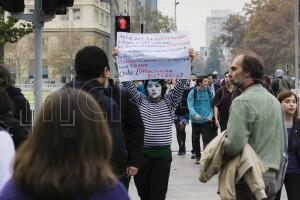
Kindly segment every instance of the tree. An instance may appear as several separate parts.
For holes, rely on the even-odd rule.
[[[270,73],[274,72],[276,67],[282,66],[286,64],[293,65],[294,55],[294,0],[270,0],[263,2],[265,3],[256,8],[255,13],[250,16],[249,21],[245,29],[245,37],[243,43],[244,48],[255,52],[259,55],[261,55],[263,60],[266,67],[266,73]]]
[[[18,22],[18,20],[10,16],[8,16],[6,21],[4,16],[4,12],[0,7],[0,62],[3,62],[4,54],[4,45],[7,43],[15,43],[21,39],[21,38],[30,33],[33,32],[33,27],[32,23],[26,22]]]
[[[210,73],[214,71],[220,71],[220,60],[223,59],[224,56],[223,55],[222,49],[219,41],[218,38],[216,38],[212,40],[209,48],[209,56],[207,60],[207,64],[206,71],[207,74]]]
[[[224,28],[224,34],[220,37],[222,44],[231,49],[233,54],[242,51],[252,51],[261,56],[266,68],[266,74],[270,74],[274,72],[276,68],[284,66],[287,64],[294,67],[294,0],[251,0],[250,3],[246,3],[244,8],[245,16],[231,16],[226,22]]]
[[[162,13],[158,11],[151,11],[151,9],[150,8],[146,6],[145,8],[140,8],[135,16],[132,17],[131,28],[131,32],[141,32],[140,26],[143,18],[144,28],[144,32],[147,33],[155,33],[166,32],[170,32],[175,30],[175,24],[173,19],[167,16],[162,15]]]
[[[206,63],[203,57],[202,57],[197,53],[191,64],[192,66],[192,73],[195,74],[203,74],[205,70]]]
[[[96,37],[86,35],[84,32],[78,31],[72,27],[68,27],[65,32],[63,32],[59,35],[48,39],[45,45],[45,56],[47,63],[48,68],[49,68],[53,75],[61,75],[69,77],[72,74],[74,74],[74,63],[75,57],[77,52],[85,46],[92,45],[96,45],[104,49],[106,48],[101,39]]]
[[[29,71],[29,67],[32,63],[33,59],[32,55],[33,55],[34,48],[33,50],[33,41],[27,38],[23,38],[17,43],[10,43],[6,44],[5,49],[6,52],[9,52],[7,56],[6,57],[6,63],[8,63],[9,70],[16,73],[16,79],[17,83],[24,83],[28,79],[28,75],[29,74],[25,73]]]
[[[223,32],[220,36],[219,38],[222,45],[223,44],[226,48],[230,49],[231,53],[234,54],[239,50],[242,49],[243,42],[244,38],[246,22],[246,18],[240,15],[230,15],[228,19],[224,24],[223,28]]]

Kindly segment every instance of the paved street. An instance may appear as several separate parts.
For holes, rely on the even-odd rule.
[[[166,200],[195,200],[199,199],[212,200],[216,200],[220,197],[216,194],[218,181],[217,176],[216,176],[211,180],[207,183],[202,183],[198,181],[198,177],[199,165],[194,164],[195,160],[190,159],[191,141],[191,127],[187,125],[187,148],[188,154],[184,156],[177,156],[177,149],[178,147],[176,139],[176,134],[173,135],[173,141],[172,145],[173,155],[173,159],[169,184],[169,187]],[[139,200],[133,181],[131,181],[129,193],[130,197],[134,200]],[[282,195],[282,200],[287,200],[285,190]]]

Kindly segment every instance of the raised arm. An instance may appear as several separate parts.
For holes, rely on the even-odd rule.
[[[139,92],[137,88],[132,81],[126,81],[122,83],[123,85],[129,92],[132,96],[133,99],[137,105],[140,105],[141,99],[143,98],[144,94],[143,95],[140,91]]]
[[[181,101],[183,93],[185,89],[185,87],[188,81],[187,79],[182,79],[178,81],[175,86],[174,89],[170,90],[169,94],[166,96],[170,103],[170,106],[174,109],[175,109],[180,101]]]

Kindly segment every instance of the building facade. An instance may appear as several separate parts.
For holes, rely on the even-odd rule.
[[[212,10],[211,12],[211,16],[206,18],[206,47],[208,47],[209,49],[210,44],[213,39],[218,37],[221,35],[224,22],[228,19],[228,17],[231,13],[231,11],[229,10]]]
[[[110,30],[111,25],[110,21],[110,7],[109,3],[102,2],[98,0],[75,0],[73,7],[68,8],[66,15],[56,15],[51,21],[45,22],[43,33],[43,66],[44,78],[47,77],[50,81],[57,82],[65,82],[72,78],[74,74],[74,58],[78,50],[87,45],[96,45],[103,49],[108,53],[109,48]],[[6,56],[5,61],[8,63],[11,70],[16,72],[17,78],[22,83],[30,82],[30,79],[33,78],[34,60],[34,34],[30,34],[16,44],[8,44],[5,48]],[[34,12],[34,0],[25,0],[25,13],[29,14]],[[15,49],[24,49],[28,49],[19,54],[17,59],[14,52]],[[22,60],[19,63],[15,60]]]

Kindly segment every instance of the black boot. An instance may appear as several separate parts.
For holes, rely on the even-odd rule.
[[[186,154],[186,148],[184,143],[182,146],[182,152],[181,150],[183,156],[184,155]]]
[[[182,149],[183,151],[183,148],[181,144],[179,147],[178,155],[184,155]]]

